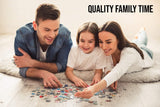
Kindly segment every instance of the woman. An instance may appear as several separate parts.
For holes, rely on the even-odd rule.
[[[125,37],[123,33],[119,24],[113,21],[109,22],[108,22],[103,25],[99,32],[99,43],[100,47],[104,50],[104,52],[107,57],[108,63],[106,67],[107,67],[105,71],[108,72],[109,72],[100,82],[92,86],[85,89],[81,92],[78,92],[74,95],[78,97],[88,98],[92,97],[94,94],[95,93],[111,85],[113,89],[116,89],[117,87],[117,83],[116,81],[127,72],[130,72],[141,71],[142,69],[151,67],[153,64],[152,56],[152,52],[143,46],[143,48],[141,49],[134,43],[129,42]],[[143,40],[136,39],[138,40],[136,41],[140,41],[139,43]],[[140,43],[138,45],[141,47]]]

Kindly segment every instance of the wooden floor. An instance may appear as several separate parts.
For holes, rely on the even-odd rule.
[[[98,104],[96,105],[87,102],[83,102],[77,103],[77,101],[73,99],[74,100],[68,100],[67,102],[59,103],[54,102],[54,98],[50,98],[52,102],[46,102],[43,98],[35,97],[30,97],[31,95],[32,90],[35,90],[38,86],[38,88],[43,89],[42,81],[40,80],[31,79],[19,78],[0,73],[0,107],[48,107],[89,107],[93,106],[98,107],[144,107],[160,107],[160,82],[150,83],[119,83],[118,86],[118,94],[113,97],[111,102],[106,102],[105,98],[101,98],[101,99],[96,97],[90,98],[93,100],[97,100]],[[67,82],[63,80],[62,83],[66,83],[71,84],[68,80]]]

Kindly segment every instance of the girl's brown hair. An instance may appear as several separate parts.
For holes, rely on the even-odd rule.
[[[79,27],[77,34],[76,41],[78,45],[79,43],[80,34],[83,32],[86,32],[87,31],[93,34],[94,35],[95,43],[95,47],[99,46],[99,42],[98,33],[98,27],[96,23],[92,22],[87,22],[85,23]]]

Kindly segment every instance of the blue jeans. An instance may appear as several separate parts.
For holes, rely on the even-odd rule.
[[[145,31],[146,30],[143,30],[139,32],[136,39],[135,38],[132,42],[138,45],[138,47],[139,47],[148,53],[148,54],[152,59],[153,57],[153,52],[149,49],[147,48],[147,44],[148,40],[147,35]]]

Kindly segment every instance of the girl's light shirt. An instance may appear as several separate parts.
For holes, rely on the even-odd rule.
[[[83,71],[87,70],[85,71],[89,70],[102,69],[106,66],[106,57],[102,49],[98,47],[95,47],[93,51],[92,52],[87,54],[82,51],[77,45],[76,47],[72,47],[69,54],[68,59],[67,66],[68,66],[76,70],[85,70]]]
[[[128,48],[124,48],[121,52],[119,64],[118,62],[115,67],[114,65],[113,67],[113,61],[111,56],[107,56],[107,65],[105,69],[105,72],[110,71],[111,71],[110,73],[106,75],[103,79],[104,80],[107,82],[107,87],[109,86],[116,81],[122,76],[126,73],[134,72],[139,71],[140,71],[145,68],[149,68],[152,67],[154,62],[153,61],[146,52],[142,50],[144,55],[144,59],[142,59],[139,53],[133,48],[132,48],[126,47]]]

